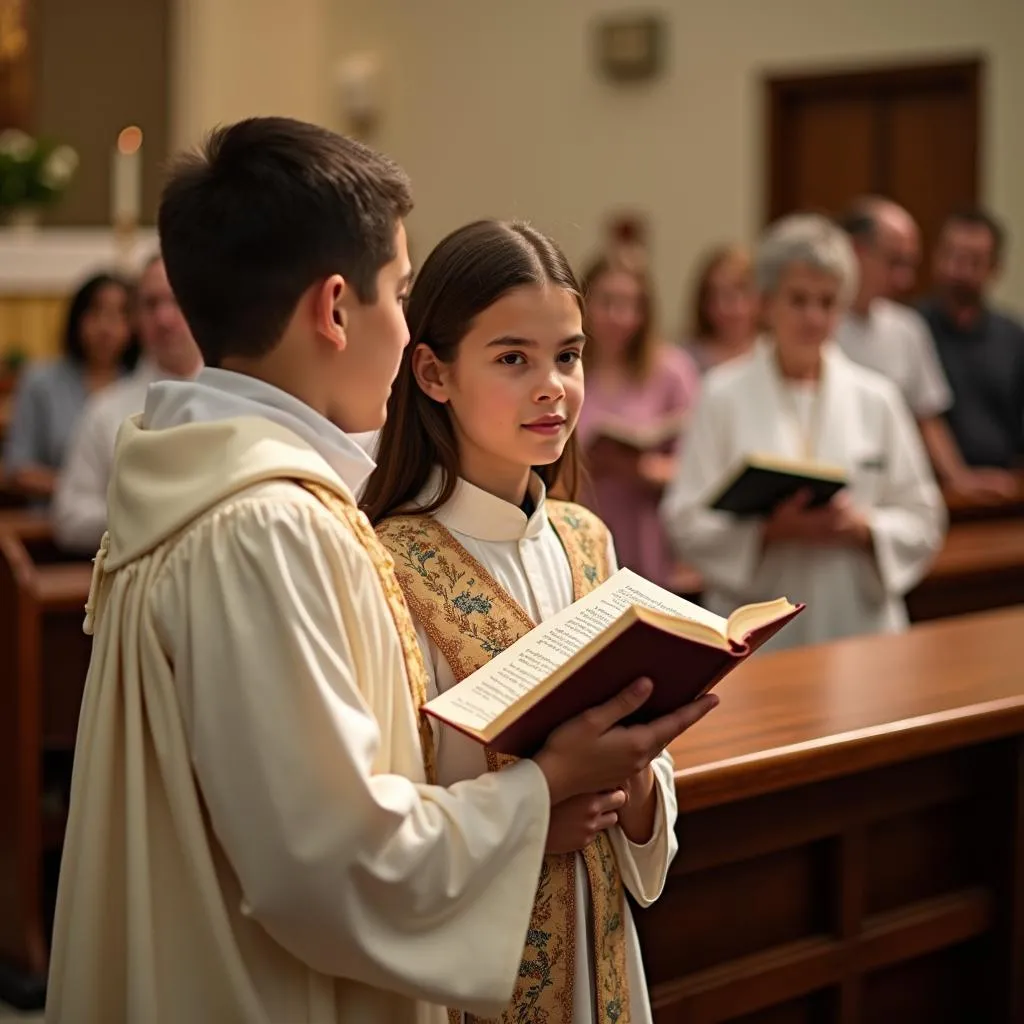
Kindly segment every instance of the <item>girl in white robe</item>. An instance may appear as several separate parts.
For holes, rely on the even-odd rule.
[[[575,452],[571,436],[583,398],[581,302],[569,265],[550,241],[525,226],[483,221],[454,233],[441,243],[424,265],[410,298],[408,316],[412,340],[395,385],[378,451],[378,468],[366,487],[364,506],[393,555],[417,625],[433,693],[443,692],[458,681],[450,648],[461,641],[436,622],[419,618],[416,585],[437,558],[454,575],[460,560],[479,576],[484,573],[537,624],[562,610],[574,601],[574,575],[568,549],[552,527],[545,485],[560,479],[571,491]],[[642,906],[659,896],[676,849],[674,830],[676,806],[671,759],[665,752],[622,785],[628,801],[553,809],[548,851],[556,855],[584,849],[606,829],[622,883]],[[543,986],[561,984],[546,978],[532,989],[525,981],[501,1020],[543,1020],[551,1024],[616,1021],[646,1024],[651,1016],[638,939],[627,904],[623,904],[624,989],[609,992],[598,960],[591,916],[593,902],[583,855],[577,851],[573,903],[575,944],[562,961],[568,997],[554,1007],[543,1005]],[[445,784],[479,776],[489,769],[486,749],[452,729],[436,727],[438,777]],[[412,530],[428,519],[444,529],[437,544],[416,548],[426,560],[403,577],[402,564],[414,564],[395,524],[402,520]],[[572,521],[587,519],[604,548],[594,559],[615,568],[608,530],[583,509],[558,503]],[[536,978],[537,962],[524,957],[521,979]],[[716,702],[692,706],[694,720]],[[453,601],[455,608],[467,608],[465,594]]]
[[[788,218],[770,229],[756,257],[769,331],[750,356],[709,373],[678,474],[663,500],[662,515],[681,557],[698,567],[706,582],[707,607],[726,615],[740,604],[783,596],[808,604],[806,611],[772,642],[772,648],[813,643],[849,635],[903,630],[908,623],[904,595],[922,579],[945,536],[945,509],[913,420],[896,388],[884,377],[850,362],[830,340],[845,303],[855,287],[854,257],[842,233],[821,217],[804,215]],[[767,520],[741,519],[709,507],[727,475],[745,455],[757,453],[832,464],[845,469],[850,485],[825,509],[808,510],[801,495],[781,506]]]

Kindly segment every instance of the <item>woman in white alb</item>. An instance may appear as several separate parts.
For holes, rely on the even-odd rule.
[[[756,254],[756,273],[768,330],[749,356],[709,373],[678,473],[662,504],[662,516],[681,557],[701,570],[707,584],[706,598],[709,608],[725,615],[742,603],[784,596],[807,604],[807,610],[772,642],[772,647],[795,646],[850,635],[903,630],[908,623],[904,595],[922,578],[943,540],[946,512],[913,421],[896,387],[879,374],[851,363],[831,340],[838,321],[856,287],[856,260],[844,234],[822,216],[797,214],[770,227]],[[827,463],[844,468],[850,485],[825,508],[808,510],[801,495],[778,507],[767,520],[743,519],[708,508],[724,478],[743,456],[756,453]]]

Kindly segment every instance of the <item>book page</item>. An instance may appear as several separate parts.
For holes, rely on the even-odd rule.
[[[534,629],[469,677],[428,703],[427,708],[445,720],[476,731],[482,730],[551,675],[590,642],[606,630],[632,606],[637,605],[706,624],[724,637],[726,620],[646,580],[627,569],[622,569],[588,595]]]
[[[593,593],[597,593],[605,587],[628,574],[608,597],[623,609],[635,605],[704,624],[724,637],[728,620],[690,601],[662,588],[627,569],[622,569]]]
[[[750,634],[777,621],[796,610],[795,606],[784,597],[773,601],[744,606],[735,610],[728,620],[728,637],[738,643],[743,643]]]

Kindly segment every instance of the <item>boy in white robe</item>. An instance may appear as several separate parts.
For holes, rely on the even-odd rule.
[[[374,465],[347,433],[379,429],[407,334],[401,305],[411,276],[402,221],[410,206],[408,181],[390,161],[318,127],[269,117],[224,128],[174,170],[160,206],[161,245],[171,283],[208,366],[196,381],[154,384],[143,414],[127,422],[119,436],[106,535],[97,558],[86,619],[96,638],[82,712],[54,935],[47,1019],[54,1024],[385,1024],[444,1021],[446,1003],[486,1014],[502,1006],[512,990],[548,828],[549,806],[572,795],[615,788],[683,728],[679,717],[628,729],[613,725],[650,692],[643,684],[562,729],[533,760],[447,790],[436,785],[429,731],[419,713],[427,683],[414,632],[387,557],[352,497]]]
[[[749,357],[709,374],[676,478],[663,499],[662,516],[680,555],[699,569],[706,581],[707,607],[725,615],[744,603],[783,596],[808,604],[804,614],[772,642],[771,647],[794,646],[864,633],[900,631],[908,625],[904,596],[924,575],[944,539],[946,512],[914,422],[895,386],[881,375],[852,363],[830,340],[842,311],[856,287],[856,267],[849,243],[840,230],[817,216],[795,216],[770,228],[757,253],[757,271],[770,330]],[[850,485],[825,509],[808,510],[801,495],[779,507],[768,520],[743,520],[708,507],[729,473],[744,456],[753,452],[828,463],[845,469]]]

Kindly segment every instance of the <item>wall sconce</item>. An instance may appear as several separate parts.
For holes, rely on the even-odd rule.
[[[335,67],[334,79],[347,131],[354,136],[365,139],[372,135],[380,120],[382,106],[380,92],[380,61],[377,55],[372,53],[352,54],[339,60]]]
[[[619,15],[602,18],[595,23],[595,55],[599,72],[612,82],[636,82],[650,80],[658,76],[664,64],[666,28],[663,17],[657,14],[643,15]]]

